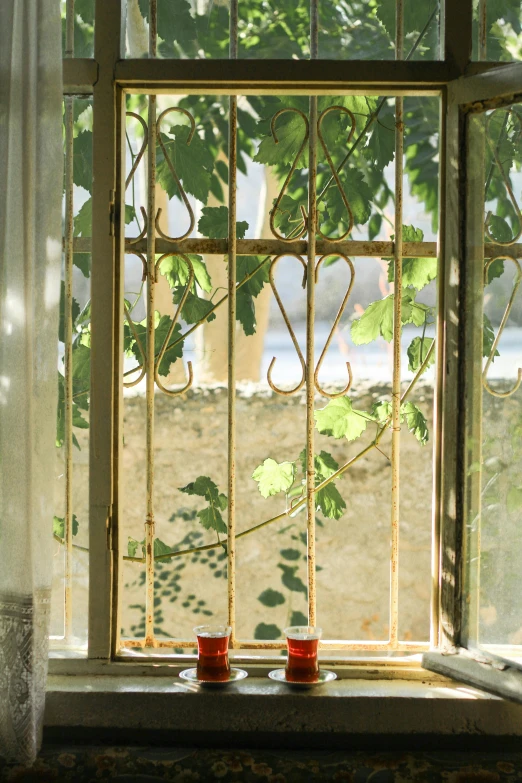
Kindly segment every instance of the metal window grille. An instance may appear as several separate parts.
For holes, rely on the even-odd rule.
[[[402,236],[403,151],[404,147],[403,96],[410,94],[440,94],[446,83],[466,66],[471,48],[471,3],[455,3],[455,9],[446,8],[445,58],[428,69],[413,63],[404,69],[403,0],[396,2],[396,66],[387,79],[377,63],[355,69],[361,81],[346,78],[346,68],[332,81],[338,89],[398,95],[395,99],[395,237],[393,242],[360,242],[346,238],[336,241],[305,229],[318,225],[316,181],[318,144],[322,143],[316,95],[333,88],[317,69],[302,73],[293,83],[309,94],[308,135],[308,211],[302,233],[290,242],[279,236],[269,240],[236,240],[236,170],[237,96],[241,83],[237,69],[227,67],[211,87],[229,92],[229,169],[228,238],[224,240],[189,239],[186,234],[175,239],[156,234],[155,175],[156,140],[161,119],[156,113],[157,91],[202,89],[202,80],[190,75],[182,62],[167,68],[163,78],[151,61],[138,64],[121,60],[123,48],[121,15],[113,9],[104,11],[97,0],[96,17],[99,32],[95,52],[100,72],[95,94],[93,226],[93,377],[90,511],[91,551],[91,594],[89,618],[89,655],[94,658],[108,658],[127,647],[193,647],[193,641],[156,639],[153,626],[154,586],[154,388],[161,385],[156,370],[170,335],[157,356],[154,347],[154,300],[158,254],[175,253],[186,259],[187,252],[226,253],[228,257],[228,293],[219,303],[228,308],[229,323],[236,324],[236,255],[268,255],[272,266],[282,254],[296,254],[306,270],[307,314],[306,356],[300,356],[306,389],[307,479],[305,497],[298,502],[307,508],[308,597],[310,625],[316,623],[315,555],[314,402],[320,364],[328,349],[329,337],[318,364],[314,360],[314,302],[317,277],[322,260],[335,252],[350,264],[350,256],[393,256],[395,283],[400,291],[403,257],[436,257],[436,243],[407,243]],[[146,553],[146,631],[145,640],[119,640],[120,564],[123,556],[118,539],[118,440],[121,436],[121,397],[124,380],[121,367],[121,339],[124,317],[120,260],[126,248],[141,255],[147,279],[147,344],[142,369],[146,382],[147,418],[147,509],[145,527]],[[390,593],[390,636],[386,642],[323,641],[323,649],[390,651],[420,651],[429,645],[398,639],[398,570],[400,459],[400,405],[410,391],[401,389],[401,297],[394,298],[392,414],[392,454]],[[149,177],[146,236],[126,239],[119,215],[125,189],[123,153],[124,120],[124,90],[143,91],[150,86],[146,145]],[[65,534],[66,558],[65,639],[70,637],[72,610],[71,595],[73,546],[71,484],[72,409],[70,287],[73,250],[85,249],[88,243],[72,239],[72,98],[66,98],[66,162],[67,202],[65,232],[66,342],[65,368],[66,454],[66,503]],[[235,635],[235,338],[235,328],[228,329],[228,552],[228,621],[232,628],[231,647],[281,649],[281,642],[240,642]],[[438,643],[440,603],[439,581],[441,503],[434,506],[431,644]],[[230,0],[230,60],[237,60],[238,0]],[[154,60],[157,43],[157,0],[149,0],[149,57]],[[310,0],[311,60],[318,59],[318,0]],[[438,417],[434,494],[440,493],[441,421]],[[67,51],[72,56],[72,19],[74,0],[68,0]],[[268,91],[276,89],[269,63],[260,81]],[[114,258],[114,273],[108,283],[101,258]],[[493,242],[485,244],[485,257],[495,259],[499,249]],[[438,405],[444,393],[439,375],[437,395]],[[96,330],[106,335],[95,348]],[[481,19],[485,18],[485,0],[480,0]],[[445,346],[437,345],[439,365]],[[460,46],[461,34],[469,46]],[[483,43],[480,60],[487,55]],[[442,203],[443,222],[447,206]],[[291,92],[288,82],[282,89]]]

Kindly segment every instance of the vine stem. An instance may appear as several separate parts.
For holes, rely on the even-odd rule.
[[[379,444],[391,420],[389,415],[375,435],[375,439],[351,459],[344,464],[335,472],[316,486],[314,492],[318,492],[341,475]],[[283,512],[237,534],[236,539],[242,538],[271,524],[289,517],[307,502],[306,493],[294,506],[287,509]],[[416,374],[401,397],[401,405],[404,403],[426,368],[435,347],[435,338]],[[165,560],[175,557],[182,556],[217,548],[219,544],[213,543],[156,556],[154,560]],[[123,556],[123,560],[143,563],[145,559],[127,556]]]
[[[343,465],[333,474],[315,487],[314,493],[320,490],[340,476],[354,464],[374,448],[378,448],[379,443],[392,417],[388,417],[384,422],[381,428],[377,431],[376,436],[372,442],[350,460]],[[236,540],[244,537],[273,523],[290,517],[307,502],[306,493],[294,506],[277,515],[239,533],[235,536]],[[176,551],[161,555],[155,556],[154,561],[163,560],[218,548],[223,544],[219,542]],[[434,339],[421,366],[401,397],[401,405],[404,403],[426,368],[435,346],[435,339]],[[124,561],[144,563],[146,559],[130,556],[123,556]],[[88,548],[73,543],[73,548],[89,552]],[[54,539],[63,545],[65,541],[55,534]]]

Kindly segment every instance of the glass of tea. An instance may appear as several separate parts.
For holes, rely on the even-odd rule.
[[[228,655],[228,650],[231,627],[223,625],[201,625],[193,629],[197,637],[198,649],[197,676],[199,680],[220,682],[228,680],[230,676],[230,667]]]
[[[288,656],[285,672],[286,679],[290,682],[316,682],[319,677],[319,667],[317,658],[318,646],[322,633],[322,629],[314,626],[294,626],[284,629],[287,642]]]

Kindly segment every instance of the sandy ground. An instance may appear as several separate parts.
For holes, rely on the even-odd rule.
[[[389,625],[390,487],[389,435],[381,441],[382,453],[374,450],[351,467],[336,483],[348,506],[340,520],[323,519],[324,525],[317,530],[317,616],[326,638],[386,639]],[[211,477],[222,492],[227,492],[227,393],[223,387],[192,391],[183,400],[157,395],[155,425],[156,461],[155,506],[157,536],[171,546],[186,539],[186,545],[214,542],[216,537],[191,517],[205,503],[178,490],[201,474]],[[289,578],[296,577],[306,583],[305,514],[269,525],[237,542],[237,618],[239,638],[252,638],[259,623],[282,628],[306,610],[305,593],[288,589]],[[263,499],[250,475],[267,456],[280,461],[296,459],[305,444],[305,411],[303,394],[286,398],[252,387],[239,390],[237,406],[237,528],[241,532],[285,510],[284,496]],[[427,640],[429,621],[432,445],[422,446],[404,429],[401,447],[400,638]],[[158,568],[156,620],[159,631],[178,638],[190,638],[192,626],[209,618],[222,621],[226,613],[226,573],[222,548],[206,556],[176,558]],[[122,540],[143,538],[145,510],[145,408],[143,396],[125,400]],[[125,635],[143,635],[144,569],[141,564],[125,563],[123,573],[125,588],[121,622]],[[82,450],[75,453],[75,506],[81,529],[74,542],[88,547],[87,520],[88,450],[85,431],[80,431]],[[74,633],[84,639],[87,608],[87,553],[75,549]],[[347,461],[371,440],[376,426],[369,423],[366,433],[354,444],[317,434],[315,451],[328,450],[340,465]],[[61,632],[63,582],[63,554],[56,546],[52,633]],[[354,407],[369,411],[374,400],[389,396],[388,387],[370,386],[354,396]],[[431,424],[432,393],[430,387],[419,387],[412,399],[420,405]],[[277,606],[266,606],[257,599],[267,588],[278,592]],[[60,505],[63,478],[57,481],[57,509]],[[325,399],[317,398],[316,407],[323,407]]]

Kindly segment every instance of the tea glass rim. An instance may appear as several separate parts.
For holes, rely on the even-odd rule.
[[[322,636],[322,628],[317,626],[303,625],[302,626],[297,625],[288,627],[282,630],[287,639],[292,639],[305,637],[312,640],[320,640]]]
[[[194,627],[193,630],[197,637],[202,636],[206,634],[210,635],[211,634],[215,636],[215,638],[221,638],[230,637],[232,627],[225,624],[205,624]]]

